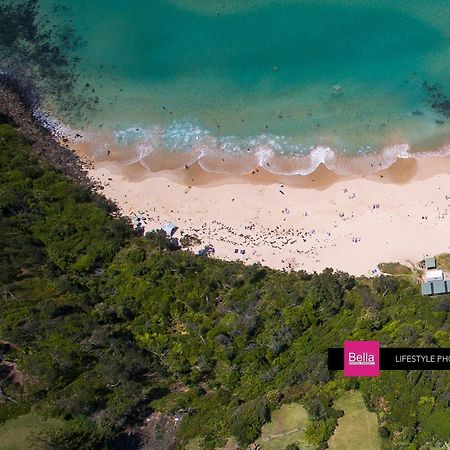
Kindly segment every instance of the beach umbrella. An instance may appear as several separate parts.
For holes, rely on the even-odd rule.
[[[166,223],[162,225],[161,228],[168,236],[172,237],[178,229],[179,228],[175,225],[171,223]]]

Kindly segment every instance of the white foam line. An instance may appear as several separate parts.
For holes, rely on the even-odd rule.
[[[296,175],[308,176],[322,164],[338,175],[364,175],[389,168],[399,159],[403,159],[450,156],[450,144],[434,150],[412,152],[408,143],[401,143],[384,147],[381,151],[377,152],[349,156],[341,153],[327,146],[312,146],[307,153],[296,156],[290,156],[285,146],[291,147],[295,150],[301,152],[303,148],[291,144],[286,136],[275,136],[263,135],[246,139],[231,136],[216,138],[209,131],[189,122],[174,123],[166,129],[159,127],[146,129],[136,126],[114,131],[105,142],[105,134],[74,130],[48,113],[39,109],[34,112],[36,119],[56,136],[66,136],[70,138],[81,135],[78,141],[93,144],[93,159],[102,157],[116,145],[107,143],[116,141],[118,149],[123,144],[122,140],[132,146],[135,140],[136,155],[119,162],[124,165],[140,164],[151,172],[151,165],[145,159],[157,150],[164,148],[164,144],[170,145],[170,149],[166,152],[168,157],[172,154],[184,154],[187,158],[187,163],[191,164],[197,161],[202,169],[208,172],[235,175],[244,175],[250,173],[255,167],[259,166],[274,174],[291,176]],[[221,164],[220,159],[224,158],[228,164],[230,156],[236,164],[232,172],[228,165]],[[283,170],[279,166],[283,164],[292,165],[292,170]],[[217,157],[217,164],[213,161]]]

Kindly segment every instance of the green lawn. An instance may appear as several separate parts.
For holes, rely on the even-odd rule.
[[[304,434],[308,420],[308,416],[304,407],[296,403],[284,404],[281,408],[273,412],[271,421],[262,427],[262,435],[256,442],[259,446],[261,450],[283,450],[288,444],[297,443],[302,450],[311,450],[315,447],[307,443],[304,438]],[[196,438],[191,440],[184,449],[188,450],[199,450],[200,446],[200,438]],[[236,450],[238,447],[235,440],[232,437],[223,448],[216,450]]]
[[[436,259],[437,265],[438,268],[446,271],[450,271],[450,253],[445,253],[438,255]]]
[[[335,408],[344,410],[344,416],[339,419],[337,427],[333,435],[329,440],[328,444],[330,449],[335,450],[352,450],[356,449],[373,450],[380,450],[380,438],[378,432],[378,425],[376,413],[370,413],[366,408],[360,392],[352,391],[345,394],[335,402]]]
[[[305,442],[304,435],[308,420],[308,416],[304,407],[296,403],[284,404],[281,408],[273,412],[271,422],[263,426],[261,436],[256,442],[260,446],[261,450],[277,450],[284,449],[288,444],[297,443],[301,449],[312,449],[315,447]]]
[[[222,447],[219,449],[217,450],[236,450],[238,449],[238,445],[235,439],[233,438],[229,438],[226,443],[224,447]]]
[[[390,263],[382,263],[378,264],[378,268],[384,273],[392,275],[410,275],[412,274],[412,270],[408,267],[398,262],[392,262]]]
[[[201,439],[200,437],[196,437],[198,438],[191,439],[187,444],[185,447],[185,450],[198,450],[200,449],[200,445]]]
[[[58,425],[61,421],[53,418],[45,419],[39,415],[34,413],[30,413],[6,422],[0,426],[0,450],[26,450],[31,449],[28,439],[31,433],[36,432],[45,428]]]

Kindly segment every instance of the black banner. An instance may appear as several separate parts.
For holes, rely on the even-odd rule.
[[[450,370],[450,348],[380,348],[380,370]],[[328,370],[344,370],[344,348],[328,348]]]

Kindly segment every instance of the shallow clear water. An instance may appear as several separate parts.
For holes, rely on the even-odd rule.
[[[434,98],[422,83],[439,84],[440,102],[450,96],[450,5],[444,0],[315,1],[155,0],[112,1],[108,0],[40,0],[41,10],[56,25],[70,23],[83,41],[76,51],[81,60],[76,69],[84,75],[78,86],[80,92],[86,91],[86,78],[99,99],[98,107],[78,117],[58,109],[59,98],[49,98],[49,104],[57,117],[74,127],[83,127],[99,157],[109,149],[112,156],[128,162],[144,156],[151,168],[151,155],[176,154],[178,164],[201,158],[207,170],[245,172],[259,162],[274,171],[306,173],[321,161],[335,161],[341,155],[373,154],[387,147],[406,142],[414,150],[436,149],[450,133],[450,111],[433,107]],[[400,150],[382,154],[383,164],[390,164]]]

